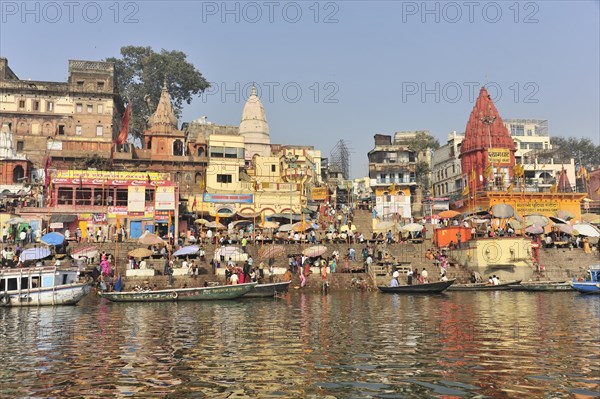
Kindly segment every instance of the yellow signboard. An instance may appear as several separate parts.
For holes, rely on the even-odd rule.
[[[552,214],[558,211],[560,206],[559,201],[516,201],[515,208],[516,213],[520,215],[537,214],[541,214],[545,215]]]
[[[312,200],[318,201],[322,201],[326,200],[327,192],[327,188],[325,187],[315,187],[313,188],[312,189]]]
[[[489,162],[493,163],[497,163],[506,164],[510,163],[510,149],[504,148],[494,148],[488,151],[488,158]]]
[[[53,176],[54,178],[75,179],[79,178],[86,179],[102,179],[131,180],[138,181],[142,180],[147,181],[149,177],[152,182],[159,180],[170,180],[170,173],[144,172],[116,171],[103,171],[81,170],[58,170]]]

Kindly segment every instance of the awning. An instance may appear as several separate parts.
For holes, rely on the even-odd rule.
[[[51,215],[50,223],[70,223],[77,220],[77,216],[72,214],[66,214],[62,215]]]

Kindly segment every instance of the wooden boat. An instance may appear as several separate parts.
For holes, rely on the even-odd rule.
[[[78,283],[78,273],[76,268],[38,267],[7,269],[0,270],[0,306],[34,306],[57,305],[73,305],[80,301],[90,290],[90,285],[83,283]]]
[[[585,281],[581,282],[573,281],[571,284],[572,288],[578,291],[583,294],[600,294],[600,264],[590,266],[589,271],[588,269],[589,277]]]
[[[244,298],[269,297],[273,297],[279,294],[287,292],[289,288],[291,281],[283,282],[261,284],[257,284],[254,289],[245,294],[244,293]]]
[[[221,300],[234,299],[243,296],[253,289],[258,283],[245,283],[247,284],[228,285],[208,287],[177,288],[158,290],[148,290],[124,292],[98,292],[99,296],[114,302],[152,302],[195,301]]]
[[[536,282],[529,282],[512,285],[510,285],[510,289],[514,291],[518,291],[539,292],[543,291],[550,292],[563,292],[574,291],[570,283],[562,281],[540,281]]]
[[[497,285],[490,285],[487,283],[480,283],[458,284],[454,285],[447,290],[451,291],[486,291],[507,290],[511,290],[510,285],[517,285],[521,283],[521,280],[502,282]]]
[[[379,290],[384,293],[396,293],[400,294],[423,293],[440,293],[445,290],[455,282],[455,278],[450,280],[431,283],[410,285],[404,285],[395,287],[387,286],[378,286]]]

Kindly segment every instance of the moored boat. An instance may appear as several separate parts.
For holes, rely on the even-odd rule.
[[[510,290],[512,285],[516,285],[521,283],[521,280],[514,280],[500,283],[496,285],[492,285],[488,283],[476,283],[460,284],[456,284],[451,287],[449,287],[448,291],[487,291],[506,290]]]
[[[245,299],[249,297],[253,298],[260,297],[273,297],[279,294],[287,292],[289,288],[291,281],[283,282],[261,284],[257,284],[254,289],[243,295]]]
[[[225,300],[238,298],[250,292],[258,283],[245,283],[247,284],[228,285],[208,287],[177,288],[158,290],[147,290],[123,292],[98,292],[99,296],[114,302],[153,302],[196,301]]]
[[[67,305],[73,305],[80,301],[91,289],[87,283],[78,283],[78,276],[77,269],[73,268],[41,267],[33,267],[30,268],[6,269],[0,270],[0,305],[9,307],[26,306]]]
[[[570,283],[562,281],[538,281],[536,282],[529,282],[512,285],[510,285],[510,289],[514,291],[543,292],[563,292],[574,291]]]
[[[575,281],[571,282],[572,288],[578,291],[583,294],[600,294],[600,264],[590,266],[589,271],[588,269],[589,277],[585,281],[581,282]]]
[[[388,286],[378,286],[379,290],[384,293],[396,293],[400,294],[421,293],[440,293],[447,289],[455,282],[455,278],[450,280],[431,283],[408,285],[403,285],[394,287]]]

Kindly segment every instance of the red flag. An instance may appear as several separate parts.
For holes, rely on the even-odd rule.
[[[121,145],[125,143],[128,137],[129,121],[131,112],[131,108],[130,103],[128,103],[125,110],[121,123],[120,129],[116,140],[117,144]]]
[[[192,206],[192,211],[196,208],[197,204],[197,198],[198,197],[194,196],[194,200]]]
[[[47,156],[44,169],[45,182],[45,186],[48,187],[49,187],[51,181],[50,178],[49,170],[51,166],[51,157],[49,156]]]
[[[59,125],[57,125],[55,131],[54,136],[56,137],[58,135],[59,131]]]

